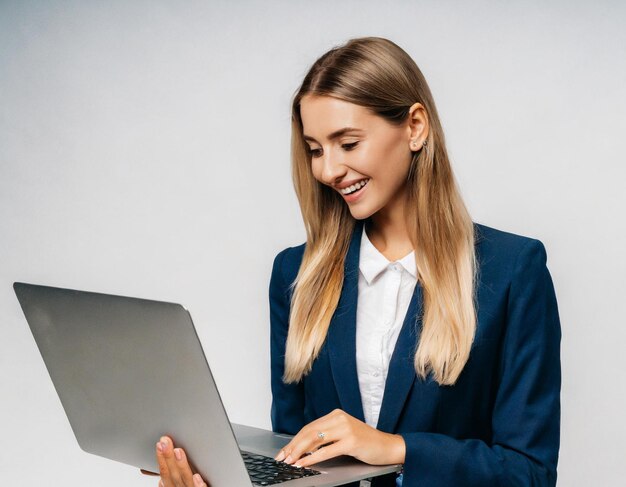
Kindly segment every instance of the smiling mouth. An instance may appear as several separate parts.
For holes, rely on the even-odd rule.
[[[340,192],[345,196],[357,193],[361,189],[369,182],[369,178],[362,180],[347,188],[341,189]]]

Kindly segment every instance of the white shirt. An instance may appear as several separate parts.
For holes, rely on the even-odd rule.
[[[417,281],[415,255],[414,251],[397,261],[391,262],[369,241],[364,224],[360,247],[356,334],[356,358],[358,379],[366,423],[376,428],[382,402],[389,363]]]

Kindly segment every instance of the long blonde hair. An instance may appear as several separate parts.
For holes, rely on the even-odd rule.
[[[306,230],[307,238],[302,262],[295,280],[291,285],[293,290],[286,347],[284,382],[298,382],[309,372],[326,338],[331,319],[337,307],[344,280],[344,262],[356,222],[340,195],[314,178],[300,115],[300,101],[305,94],[327,95],[367,108],[393,124],[399,125],[407,120],[410,106],[419,101],[425,108],[429,124],[426,148],[414,153],[407,180],[407,229],[415,250],[418,281],[423,291],[422,327],[415,354],[415,371],[423,380],[432,372],[434,380],[443,385],[454,385],[468,359],[476,328],[476,313],[474,301],[476,270],[473,223],[458,191],[445,146],[444,135],[430,90],[419,68],[408,54],[393,42],[379,37],[354,38],[324,54],[310,68],[292,101],[292,137],[291,141],[292,175]]]

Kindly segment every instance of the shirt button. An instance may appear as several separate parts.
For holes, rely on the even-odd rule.
[[[371,374],[375,377],[378,377],[379,376],[379,372],[377,371],[375,372],[374,372]]]

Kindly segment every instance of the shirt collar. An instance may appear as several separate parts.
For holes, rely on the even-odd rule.
[[[386,269],[391,262],[373,245],[369,239],[365,230],[365,225],[363,225],[361,242],[360,247],[359,268],[366,280],[368,285],[383,271]],[[404,257],[396,261],[417,280],[416,267],[415,252],[413,251]]]

